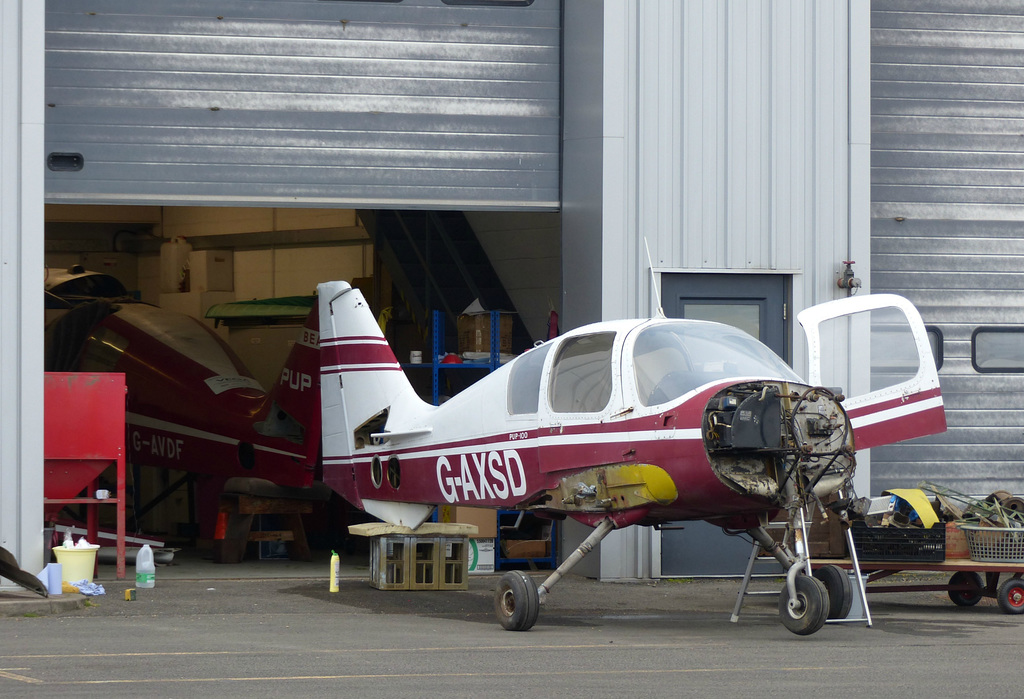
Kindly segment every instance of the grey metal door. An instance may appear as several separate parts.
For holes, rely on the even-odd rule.
[[[789,347],[786,338],[785,300],[788,277],[780,275],[742,274],[663,274],[662,284],[665,313],[670,317],[712,320],[735,326],[752,334],[781,356],[788,360]]]
[[[729,274],[681,274],[662,276],[663,307],[667,316],[722,322],[742,329],[756,337],[781,356],[789,360],[789,351],[785,301],[788,291],[788,277],[781,275]],[[661,542],[661,575],[687,577],[725,575],[742,575],[751,550],[751,543],[745,538],[727,536],[719,527],[701,521],[671,523],[663,526]],[[755,573],[774,573],[782,570],[776,562],[758,562]]]

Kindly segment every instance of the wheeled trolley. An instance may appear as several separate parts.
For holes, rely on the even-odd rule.
[[[983,562],[962,558],[948,559],[937,562],[899,561],[878,562],[859,560],[859,570],[866,579],[866,589],[868,593],[928,591],[945,591],[953,603],[959,606],[974,606],[984,597],[995,598],[1003,612],[1010,614],[1024,614],[1024,562]],[[900,572],[947,572],[952,573],[948,583],[875,584]],[[828,562],[846,569],[853,569],[853,564],[850,559],[835,559]],[[1000,583],[1000,576],[1007,576]]]

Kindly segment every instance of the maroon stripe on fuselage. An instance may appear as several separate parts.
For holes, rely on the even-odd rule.
[[[944,408],[940,406],[890,420],[886,420],[869,425],[854,428],[855,446],[859,450],[893,443],[930,435],[944,431],[946,427]]]
[[[335,489],[354,483],[361,497],[412,502],[445,503],[479,506],[508,506],[528,500],[543,491],[557,488],[567,474],[565,470],[541,471],[540,457],[548,458],[547,446],[535,450],[524,443],[520,449],[515,443],[502,442],[491,445],[483,444],[474,449],[465,446],[420,452],[420,456],[407,456],[401,459],[401,488],[393,488],[386,480],[378,486],[371,481],[368,457],[353,461],[325,459],[324,480]],[[679,498],[673,504],[656,506],[661,514],[675,519],[757,511],[767,506],[764,501],[734,492],[715,476],[702,449],[690,440],[666,439],[638,444],[637,454],[623,459],[621,445],[608,444],[609,458],[578,465],[582,469],[618,463],[648,463],[657,465],[666,471],[678,488]],[[510,493],[513,484],[520,486],[518,493]],[[522,470],[511,468],[508,464],[521,464]]]
[[[561,423],[555,426],[544,426],[527,430],[494,433],[471,438],[432,442],[416,446],[390,448],[385,445],[364,456],[355,455],[351,457],[324,455],[325,459],[348,462],[370,459],[373,454],[400,455],[425,451],[464,451],[480,447],[500,444],[504,448],[519,448],[511,435],[518,435],[525,431],[529,440],[539,440],[539,448],[564,450],[568,452],[586,450],[596,446],[606,447],[609,453],[623,450],[623,444],[633,444],[630,434],[664,432],[666,437],[656,440],[651,439],[636,441],[637,444],[667,443],[677,445],[685,441],[694,441],[700,438],[674,438],[670,435],[676,430],[697,429],[701,427],[704,409],[710,396],[734,381],[723,381],[688,399],[681,404],[661,412],[614,422],[602,422],[600,417],[576,423]],[[589,444],[550,444],[568,438],[583,438],[598,435],[602,440]],[[607,463],[617,463],[622,459],[615,459]],[[526,448],[538,448],[537,443]]]

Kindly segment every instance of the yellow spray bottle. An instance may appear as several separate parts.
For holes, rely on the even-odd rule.
[[[340,576],[340,557],[336,552],[332,550],[331,563],[330,584],[329,591],[333,593],[339,591],[338,581]]]

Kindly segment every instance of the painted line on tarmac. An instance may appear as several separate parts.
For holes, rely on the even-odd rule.
[[[870,665],[852,666],[829,666],[742,668],[678,668],[639,670],[635,668],[625,668],[621,670],[586,670],[519,672],[412,673],[317,675],[294,675],[262,677],[178,678],[157,679],[146,677],[146,683],[177,684],[228,682],[265,682],[330,680],[445,679],[459,678],[548,677],[639,675],[680,675],[706,673],[755,673],[759,675],[766,673],[800,673],[845,670],[865,671],[872,669]],[[139,678],[122,679],[43,681],[45,685],[61,686],[138,684]]]
[[[12,679],[13,680],[25,683],[36,684],[43,683],[45,681],[14,673],[10,670],[29,670],[29,668],[10,668],[8,669],[0,669],[0,678]]]
[[[482,646],[387,648],[347,649],[319,649],[313,652],[320,654],[404,653],[525,650],[578,650],[602,648],[631,649],[659,649],[725,646],[725,642],[709,643],[695,641],[691,643],[611,643],[575,644],[506,645]],[[271,650],[215,651],[114,652],[41,654],[8,654],[0,655],[0,660],[103,658],[164,657],[203,656],[235,656],[305,654],[312,652],[307,649],[297,649],[293,651]]]

